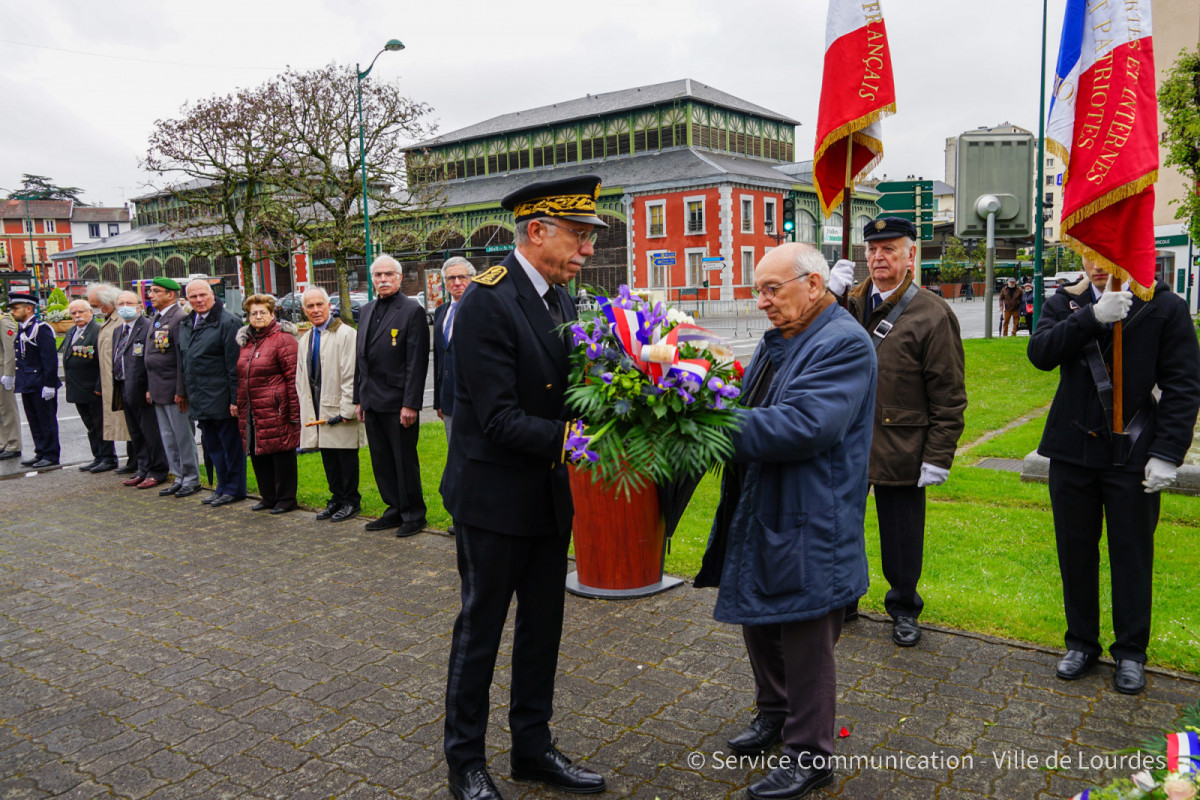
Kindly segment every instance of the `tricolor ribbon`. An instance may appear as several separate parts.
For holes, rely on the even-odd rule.
[[[720,337],[697,325],[685,323],[676,326],[664,335],[662,331],[662,324],[665,319],[661,303],[648,310],[641,309],[625,298],[610,299],[600,298],[602,310],[618,343],[641,371],[657,383],[661,383],[665,377],[684,382],[693,382],[698,385],[704,381],[712,365],[708,359],[685,359],[680,357],[679,348],[684,344],[707,350],[719,357],[732,358],[732,351]]]
[[[1200,771],[1200,736],[1194,731],[1186,731],[1166,735],[1167,755],[1167,769],[1171,772],[1183,773]]]

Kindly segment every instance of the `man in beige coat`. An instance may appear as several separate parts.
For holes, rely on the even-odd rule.
[[[112,349],[115,331],[123,323],[115,312],[120,289],[107,283],[88,284],[86,292],[88,302],[102,313],[105,319],[98,336],[98,356],[100,367],[102,398],[102,434],[104,440],[112,442],[128,442],[130,438],[124,415],[114,394]],[[89,470],[94,474],[117,468],[116,463],[106,461]]]
[[[14,391],[15,381],[15,344],[17,325],[12,316],[7,311],[0,314],[0,460],[18,458],[21,454],[20,418]]]
[[[344,521],[357,515],[360,509],[359,476],[359,448],[364,442],[363,426],[358,422],[353,397],[356,362],[356,330],[330,314],[329,296],[323,288],[313,286],[303,293],[301,301],[304,312],[312,325],[299,340],[296,369],[296,382],[300,405],[302,426],[300,445],[302,449],[320,449],[331,497],[325,509],[316,516],[318,520]]]

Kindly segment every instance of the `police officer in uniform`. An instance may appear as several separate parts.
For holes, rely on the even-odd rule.
[[[539,781],[561,790],[578,793],[603,792],[605,779],[573,762],[554,747],[549,727],[563,614],[567,556],[573,509],[563,447],[570,411],[563,400],[569,371],[569,343],[556,329],[577,316],[563,285],[575,276],[592,253],[597,228],[608,227],[595,214],[600,179],[588,177],[534,183],[503,198],[502,206],[515,214],[515,249],[502,263],[477,276],[456,310],[453,355],[457,364],[452,436],[440,493],[455,523],[462,606],[454,627],[446,695],[445,747],[451,793],[460,800],[490,800],[501,796],[485,768],[485,740],[492,675],[506,615],[514,593],[517,597],[509,718],[512,740],[511,765],[513,779]]]
[[[1028,347],[1029,360],[1041,370],[1059,369],[1060,380],[1037,452],[1050,459],[1049,484],[1065,608],[1067,653],[1055,670],[1059,679],[1076,680],[1089,672],[1102,652],[1099,637],[1099,544],[1102,526],[1106,521],[1115,639],[1109,650],[1116,663],[1112,681],[1117,692],[1137,695],[1146,685],[1144,670],[1151,623],[1153,538],[1159,515],[1160,491],[1171,483],[1191,444],[1200,400],[1200,349],[1186,303],[1159,280],[1154,286],[1152,298],[1147,301],[1117,286],[1107,289],[1110,274],[1091,257],[1082,261],[1087,277],[1049,296]],[[1123,319],[1123,434],[1113,434],[1113,323]],[[1162,391],[1156,401],[1153,391],[1156,386]]]
[[[26,417],[34,443],[35,454],[33,458],[21,460],[20,464],[38,469],[58,465],[60,456],[59,434],[57,419],[57,390],[60,385],[54,330],[46,323],[36,319],[37,299],[32,294],[14,293],[9,296],[10,311],[18,324],[15,347],[16,363],[14,392],[21,395]]]

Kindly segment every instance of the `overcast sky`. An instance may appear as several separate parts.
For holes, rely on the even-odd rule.
[[[203,4],[132,0],[111,3],[41,0],[36,3],[7,3],[0,33],[0,91],[5,103],[0,135],[0,191],[17,189],[22,172],[49,175],[57,184],[83,187],[85,202],[116,205],[144,193],[148,177],[138,166],[155,119],[175,117],[183,103],[259,84],[289,65],[307,70],[332,62],[366,64],[390,37],[403,40],[405,51],[381,55],[369,80],[396,81],[406,95],[430,104],[440,132],[449,132],[497,115],[598,93],[689,77],[798,120],[797,158],[811,159],[822,71],[826,0],[613,0],[585,5],[471,0],[294,0],[278,2],[211,0]],[[875,174],[943,179],[945,138],[981,126],[1010,122],[1037,132],[1041,0],[882,0],[896,76],[898,113],[884,122],[885,158]],[[1065,0],[1049,0],[1048,81],[1052,80]]]

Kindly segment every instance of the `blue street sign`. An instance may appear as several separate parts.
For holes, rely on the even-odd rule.
[[[715,256],[713,257],[702,257],[702,262],[722,262],[724,261],[723,257],[719,256]]]
[[[672,266],[676,264],[676,260],[674,256],[655,256],[653,259],[653,266]]]

